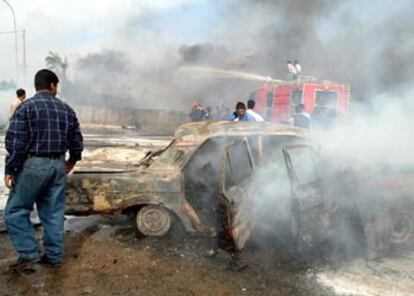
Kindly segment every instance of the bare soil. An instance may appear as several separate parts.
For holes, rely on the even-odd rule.
[[[36,272],[28,275],[8,272],[7,267],[16,257],[6,233],[0,234],[1,251],[0,256],[0,295],[335,295],[327,288],[323,288],[316,280],[316,267],[288,256],[284,257],[275,250],[265,250],[252,247],[248,249],[239,256],[235,256],[223,249],[214,252],[216,241],[202,238],[191,238],[181,233],[160,239],[141,238],[137,235],[132,224],[124,218],[112,219],[98,217],[72,218],[67,221],[66,230],[64,263],[60,270],[39,265],[35,266]],[[42,228],[38,228],[39,238]]]

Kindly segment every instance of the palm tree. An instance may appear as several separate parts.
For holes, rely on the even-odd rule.
[[[61,95],[63,98],[63,90],[66,80],[66,73],[68,66],[69,66],[67,57],[65,55],[63,58],[57,53],[49,50],[49,54],[45,59],[46,64],[49,69],[54,71],[57,72],[60,77],[61,83]]]

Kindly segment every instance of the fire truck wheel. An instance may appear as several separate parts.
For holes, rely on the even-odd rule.
[[[414,223],[413,218],[410,214],[406,213],[400,213],[399,215],[395,215],[392,222],[391,235],[391,242],[394,244],[401,244],[408,243],[414,236]]]
[[[147,236],[163,236],[168,233],[171,227],[171,216],[169,212],[164,207],[155,205],[148,205],[141,208],[138,212],[136,218],[136,224],[139,232]]]

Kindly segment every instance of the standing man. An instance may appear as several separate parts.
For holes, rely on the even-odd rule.
[[[236,110],[233,117],[232,121],[255,121],[255,120],[252,115],[248,114],[246,111],[246,107],[244,103],[242,102],[238,102],[236,105]]]
[[[258,113],[253,110],[255,106],[255,101],[251,99],[250,98],[247,102],[247,113],[251,115],[255,120],[255,121],[259,122],[263,122],[264,120],[262,116]]]
[[[302,67],[301,66],[297,60],[295,60],[293,65],[294,65],[296,72],[297,75],[300,75],[302,71]]]
[[[293,80],[297,79],[297,72],[295,67],[292,63],[291,61],[287,61],[288,75],[288,80]]]
[[[312,124],[312,121],[310,116],[305,110],[305,105],[303,104],[298,104],[295,108],[295,114],[293,117],[293,125],[297,127],[305,128],[310,129]]]
[[[11,119],[5,140],[7,152],[5,168],[5,184],[10,190],[5,212],[5,218],[8,231],[14,246],[19,256],[18,261],[10,266],[10,270],[30,270],[33,263],[41,262],[50,266],[56,267],[60,266],[63,249],[64,223],[66,183],[66,174],[73,169],[77,161],[81,160],[81,156],[83,149],[83,140],[76,114],[68,105],[56,98],[59,79],[54,72],[45,69],[37,72],[34,81],[36,94],[23,102]],[[36,203],[39,216],[44,228],[44,254],[40,259],[39,244],[34,235],[33,227],[29,219],[34,203]],[[65,163],[65,153],[69,149],[69,158]]]
[[[204,118],[206,114],[206,112],[202,106],[199,103],[195,102],[194,101],[191,112],[190,113],[190,118],[192,122],[202,121]]]
[[[9,118],[11,119],[17,109],[26,98],[26,91],[23,89],[19,89],[16,91],[16,95],[17,97],[10,106],[10,114]]]

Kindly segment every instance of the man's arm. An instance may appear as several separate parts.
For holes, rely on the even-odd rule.
[[[80,128],[79,122],[77,118],[75,113],[73,111],[73,120],[74,120],[72,132],[70,133],[70,137],[68,143],[69,156],[69,160],[67,162],[67,171],[70,172],[73,168],[77,161],[81,160],[82,158],[83,144],[83,137]]]
[[[27,111],[26,106],[22,106],[17,109],[15,113],[11,119],[9,127],[6,134],[5,142],[7,153],[5,164],[5,181],[8,188],[12,187],[14,182],[14,177],[21,169],[27,157],[28,139],[29,139],[28,130],[28,124]]]

